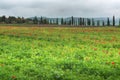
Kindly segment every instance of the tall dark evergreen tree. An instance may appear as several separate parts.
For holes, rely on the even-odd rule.
[[[115,16],[113,16],[113,26],[115,26]]]
[[[104,19],[102,22],[102,26],[105,26]]]
[[[100,22],[101,21],[97,20],[97,26],[100,26]]]
[[[108,17],[107,20],[107,26],[110,26],[110,21]]]
[[[91,20],[89,19],[87,19],[87,25],[90,26],[91,24]]]
[[[120,18],[119,20],[119,27],[120,25]]]
[[[40,19],[40,24],[43,24],[43,20],[42,15]]]
[[[62,17],[61,20],[61,25],[63,25],[64,21]]]
[[[78,18],[78,27],[80,24],[80,18]]]
[[[80,18],[80,25],[82,25],[82,18]]]
[[[72,15],[71,20],[71,24],[74,25],[74,17]]]
[[[58,18],[56,18],[56,23],[58,26],[59,23]]]
[[[85,20],[86,19],[82,18],[82,23],[83,27],[85,24]]]

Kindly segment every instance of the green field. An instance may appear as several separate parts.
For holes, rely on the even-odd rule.
[[[79,28],[75,27],[69,28],[65,27],[59,28],[61,27],[13,27],[9,26],[7,27],[3,26],[5,27],[0,27],[0,80],[120,80],[120,28],[109,27],[95,28],[96,27],[88,28]]]

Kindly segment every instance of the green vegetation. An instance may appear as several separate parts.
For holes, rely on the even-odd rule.
[[[8,24],[15,25],[13,24],[18,25],[18,24],[23,25],[25,24],[30,25],[36,25],[34,24],[41,25],[59,25],[66,26],[64,25],[69,26],[88,26],[86,27],[90,26],[88,27],[97,26],[95,27],[104,26],[120,26],[120,21],[115,18],[115,17],[114,15],[112,19],[109,18],[109,17],[105,19],[106,18],[89,18],[79,17],[75,17],[71,16],[73,17],[61,18],[54,18],[44,17],[40,16],[42,17],[36,17],[38,16],[28,18],[20,17],[10,16],[6,17],[5,15],[1,16],[0,17],[0,24],[6,25]]]
[[[119,80],[120,78],[120,28],[107,27],[101,28],[80,28],[74,27],[76,28],[58,27],[28,27],[0,27],[0,80]]]

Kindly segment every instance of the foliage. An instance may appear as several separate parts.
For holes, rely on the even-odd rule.
[[[115,26],[115,16],[113,16],[113,26]]]
[[[70,28],[64,27],[41,27],[43,28],[35,27],[0,27],[0,80],[119,80],[120,78],[120,35],[120,29],[118,28],[109,27],[103,28],[78,28],[74,27]]]
[[[35,16],[35,17],[28,18],[20,17],[11,16],[5,17],[7,16],[1,16],[0,19],[0,24],[34,24],[41,25],[45,24],[43,25],[49,25],[47,24],[51,25],[49,24],[54,25],[64,25],[79,26],[99,26],[97,27],[102,26],[117,26],[118,24],[116,24],[117,22],[115,18],[115,16],[113,16],[113,20],[111,21],[112,20],[108,17],[106,22],[105,18],[101,19],[103,18],[97,18],[99,19],[95,18],[89,18],[79,17],[75,17],[71,16],[73,17],[63,18],[55,18],[41,17],[43,16],[39,17]],[[119,25],[120,25],[120,21],[119,20]]]

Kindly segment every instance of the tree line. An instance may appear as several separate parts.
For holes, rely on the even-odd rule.
[[[22,17],[17,17],[17,18],[13,16],[5,17],[7,16],[4,16],[0,17],[0,23],[6,24],[4,23],[9,24],[21,23],[25,23],[25,21],[24,17],[20,18]]]
[[[7,17],[5,16],[1,16],[0,19],[0,23],[3,24],[24,24],[22,23],[31,24],[36,24],[41,25],[45,24],[54,25],[64,25],[79,26],[115,26],[116,24],[115,16],[113,16],[112,21],[111,23],[109,16],[106,20],[107,21],[102,20],[101,22],[101,20],[97,20],[94,18],[81,18],[83,17],[78,18],[72,17],[74,16],[67,18],[69,19],[65,18],[53,18],[39,17],[39,18],[35,16],[34,18],[30,18],[18,17],[11,16]],[[119,26],[120,24],[120,19],[119,21]]]

